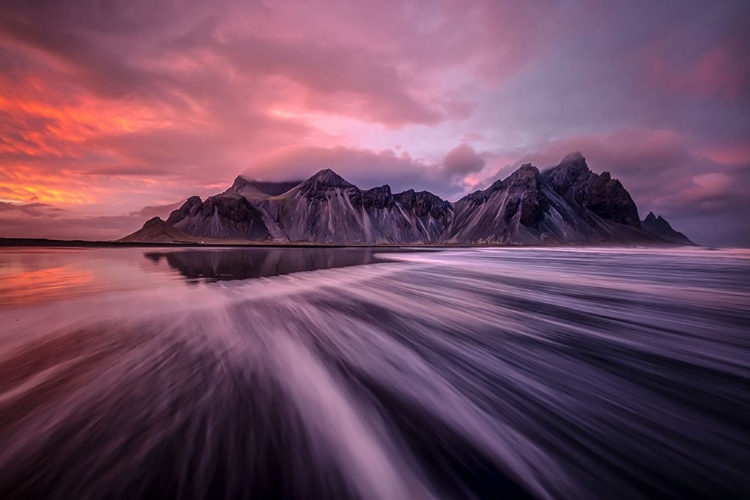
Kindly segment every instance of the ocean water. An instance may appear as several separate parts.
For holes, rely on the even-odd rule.
[[[750,252],[745,250],[665,249],[459,249],[425,252],[367,249],[263,249],[0,248],[0,498],[358,498],[387,500],[433,498],[750,498]]]

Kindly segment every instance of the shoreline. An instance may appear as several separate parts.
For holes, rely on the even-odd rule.
[[[650,243],[614,244],[610,242],[590,243],[583,244],[565,243],[542,245],[500,244],[494,243],[480,244],[343,244],[309,243],[268,243],[248,242],[244,243],[234,242],[209,242],[205,243],[191,242],[132,242],[110,241],[66,240],[23,238],[0,238],[0,247],[60,247],[83,248],[136,248],[140,247],[149,248],[165,247],[186,248],[221,248],[225,247],[240,248],[267,248],[274,249],[297,248],[396,248],[429,249],[494,248],[584,248],[588,247],[611,248],[676,248],[680,247],[701,248],[703,245],[684,245],[664,243]]]

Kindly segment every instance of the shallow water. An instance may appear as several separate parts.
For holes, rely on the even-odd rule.
[[[189,498],[622,498],[749,497],[750,448],[750,252],[738,250],[475,249],[417,253],[340,249],[261,250],[109,249],[26,249],[0,249],[0,498],[135,498],[149,496]]]

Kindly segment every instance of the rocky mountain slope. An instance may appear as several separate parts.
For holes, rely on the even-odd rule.
[[[682,245],[695,245],[695,243],[693,242],[682,233],[675,231],[667,221],[660,216],[656,216],[650,211],[646,218],[641,223],[642,227],[646,230],[669,242]]]
[[[180,231],[158,217],[155,217],[148,220],[140,230],[122,239],[121,241],[137,243],[191,243],[196,242],[196,238],[188,235]]]
[[[596,174],[591,171],[580,152],[565,157],[559,165],[542,172],[531,164],[524,165],[508,177],[452,203],[426,191],[393,193],[388,185],[364,190],[346,181],[331,170],[322,170],[305,181],[280,183],[256,182],[239,176],[227,191],[203,200],[192,196],[165,221],[153,218],[140,230],[122,241],[217,240],[288,243],[359,244],[500,244],[685,243],[672,235],[644,228],[639,218],[636,205],[623,185],[608,173]]]

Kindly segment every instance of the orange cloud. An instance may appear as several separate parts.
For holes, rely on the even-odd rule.
[[[80,90],[64,92],[51,83],[32,75],[25,75],[14,80],[6,76],[0,76],[0,114],[3,118],[0,131],[0,200],[25,202],[34,201],[58,205],[81,205],[95,203],[111,191],[83,174],[90,170],[96,170],[97,164],[121,164],[113,153],[101,148],[90,147],[99,137],[128,134],[146,130],[155,130],[168,125],[170,121],[154,109],[125,102],[100,99]]]
[[[76,146],[100,134],[124,133],[157,127],[163,123],[152,109],[99,99],[80,92],[64,96],[50,84],[29,75],[20,82],[0,77],[0,111],[5,117],[3,140],[0,144],[0,153],[19,154],[33,157],[46,155],[59,157],[66,156],[77,158],[85,154],[85,150]]]
[[[7,169],[0,169],[0,199],[8,201],[15,201],[28,202],[33,201],[58,205],[77,205],[93,203],[96,199],[96,195],[92,190],[92,186],[76,180],[76,177],[69,172],[64,171],[48,175],[38,169],[25,165],[16,164]]]

